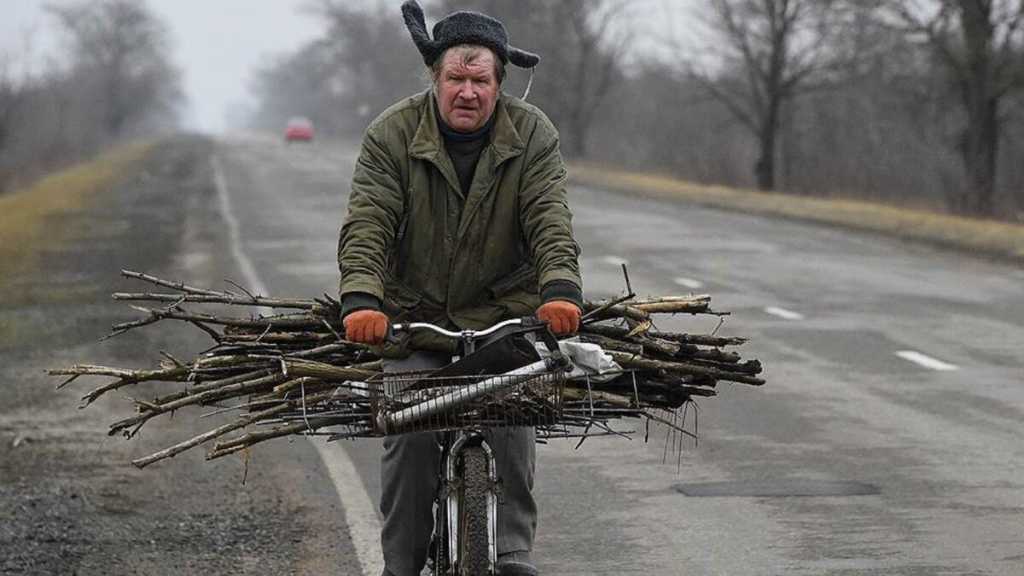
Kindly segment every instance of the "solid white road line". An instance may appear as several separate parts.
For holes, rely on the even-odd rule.
[[[227,226],[228,233],[232,255],[239,267],[249,290],[258,295],[265,296],[269,294],[262,282],[256,273],[253,265],[249,258],[243,252],[240,234],[240,225],[231,208],[230,197],[219,161],[214,155],[211,159],[215,184],[217,189],[220,213]],[[261,306],[258,310],[261,315],[273,315],[273,309]]]
[[[346,521],[364,576],[379,576],[383,569],[379,538],[381,526],[367,490],[346,450],[338,444],[329,445],[322,438],[308,437],[325,465],[342,505]],[[258,294],[265,295],[269,293],[243,249],[239,223],[231,209],[230,196],[219,160],[214,155],[211,159],[221,214],[228,228],[232,254],[242,272],[249,289]]]
[[[805,319],[803,315],[797,312],[774,306],[770,306],[763,309],[766,313],[788,320],[800,320]]]
[[[624,264],[628,264],[629,262],[628,260],[620,257],[612,255],[609,255],[602,258],[602,261],[608,264],[616,266],[620,266]]]
[[[689,278],[682,277],[674,278],[674,283],[681,286],[691,289],[699,289],[703,287],[703,283],[697,280]]]
[[[926,368],[939,371],[954,371],[959,369],[958,366],[948,363],[942,361],[913,350],[896,351],[897,356]]]

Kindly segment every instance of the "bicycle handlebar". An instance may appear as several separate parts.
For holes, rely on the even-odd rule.
[[[448,338],[462,341],[463,353],[470,354],[475,351],[476,339],[488,336],[504,328],[514,326],[527,331],[537,330],[538,336],[551,354],[549,368],[564,367],[568,365],[568,361],[561,355],[557,340],[548,328],[546,323],[540,321],[532,316],[502,321],[482,330],[466,330],[451,331],[436,325],[424,322],[401,323],[390,325],[388,339],[392,339],[394,335],[401,332],[410,333],[417,330],[427,330]]]
[[[474,339],[490,335],[507,326],[518,326],[523,324],[523,319],[518,318],[503,321],[482,330],[469,330],[451,331],[430,323],[423,322],[401,323],[392,325],[391,330],[396,333],[401,332],[412,332],[418,330],[427,330],[452,339]]]

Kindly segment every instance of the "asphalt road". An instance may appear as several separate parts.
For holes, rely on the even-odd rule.
[[[743,354],[764,361],[767,387],[725,386],[718,397],[699,402],[700,443],[679,446],[657,432],[649,440],[591,439],[576,451],[570,442],[555,442],[539,449],[537,493],[542,513],[535,557],[545,575],[778,575],[1021,575],[1024,567],[1024,269],[857,233],[574,187],[570,192],[587,293],[594,298],[623,290],[619,263],[627,262],[635,290],[652,294],[708,292],[715,308],[733,312],[718,333],[750,337]],[[219,143],[213,164],[220,175],[221,212],[237,229],[232,250],[247,280],[274,294],[309,296],[337,291],[336,240],[345,205],[354,149],[343,145],[288,146],[270,139],[241,135]],[[377,570],[375,520],[368,517],[378,494],[377,442],[326,445],[316,442],[332,473],[365,573]],[[715,329],[715,321],[680,316],[662,322],[663,328],[698,333]]]
[[[743,355],[764,361],[769,385],[759,390],[737,384],[700,403],[700,445],[674,443],[656,430],[649,442],[592,438],[577,451],[566,441],[541,447],[537,490],[542,514],[536,557],[545,575],[617,574],[1007,574],[1024,574],[1024,475],[1021,471],[1023,271],[1018,268],[826,228],[574,188],[571,193],[588,294],[595,298],[621,291],[619,264],[626,261],[639,293],[709,292],[716,308],[733,311],[719,333],[751,337]],[[272,139],[239,136],[212,146],[194,139],[170,145],[88,211],[52,221],[53,238],[40,247],[33,271],[0,282],[0,574],[379,574],[376,441],[333,444],[299,439],[265,444],[243,459],[203,462],[201,452],[190,453],[141,472],[126,462],[204,427],[194,412],[155,422],[131,443],[104,436],[104,427],[126,410],[125,398],[111,397],[79,412],[73,387],[55,393],[41,369],[85,361],[124,366],[146,366],[160,349],[186,356],[202,345],[188,330],[144,330],[97,345],[94,339],[126,311],[105,296],[126,286],[116,278],[119,267],[142,269],[202,285],[217,285],[224,276],[271,294],[309,296],[336,291],[335,241],[344,210],[353,149],[341,145],[286,146]],[[682,317],[663,321],[665,329],[708,332],[716,325],[705,318]]]
[[[234,458],[207,463],[198,450],[140,471],[128,462],[209,429],[211,420],[197,417],[208,410],[187,411],[148,423],[132,441],[105,434],[110,423],[133,414],[132,397],[155,397],[177,387],[169,384],[141,384],[106,395],[84,410],[78,409],[81,396],[109,379],[84,377],[55,392],[56,378],[45,375],[45,369],[87,363],[130,368],[153,367],[160,351],[188,359],[210,344],[208,339],[181,323],[149,327],[98,343],[111,325],[138,316],[122,302],[111,301],[110,292],[140,287],[118,277],[121,268],[145,271],[197,285],[222,286],[222,278],[242,275],[229,246],[212,176],[210,143],[200,138],[178,138],[159,145],[155,153],[82,208],[53,213],[45,223],[47,234],[24,248],[24,258],[3,264],[0,276],[0,575],[44,576],[357,574],[361,571],[332,480],[313,444],[300,439],[271,444],[248,459]]]

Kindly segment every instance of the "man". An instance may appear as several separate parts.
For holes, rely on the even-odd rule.
[[[340,233],[339,256],[343,321],[347,340],[383,345],[387,372],[440,367],[450,361],[450,355],[426,352],[430,336],[417,336],[399,346],[384,342],[389,321],[419,321],[477,330],[501,320],[534,313],[560,335],[576,332],[580,321],[581,281],[565,190],[567,173],[560,156],[557,132],[545,115],[533,106],[499,91],[507,62],[530,69],[540,60],[536,55],[509,46],[504,26],[497,20],[476,12],[455,12],[436,23],[430,38],[418,3],[408,0],[402,6],[404,20],[433,77],[431,90],[398,102],[380,115],[367,129],[353,176],[348,215]],[[424,566],[433,524],[432,502],[436,491],[439,454],[436,434],[423,433],[387,437],[382,462],[382,542],[386,576],[416,576]],[[536,576],[530,557],[536,525],[536,507],[533,499],[534,429],[515,428],[488,435],[502,482],[502,501],[498,513],[498,573],[507,576]]]

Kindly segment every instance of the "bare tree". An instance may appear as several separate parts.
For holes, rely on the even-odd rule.
[[[606,2],[600,5],[582,0],[569,0],[556,3],[561,17],[556,20],[566,25],[572,40],[571,51],[554,53],[571,58],[570,67],[562,69],[567,73],[567,89],[561,93],[567,96],[567,126],[570,136],[569,154],[581,157],[588,156],[588,136],[595,122],[597,112],[615,80],[621,77],[619,66],[627,41],[621,37],[612,43],[612,24],[623,12],[626,4]]]
[[[885,7],[909,33],[922,39],[945,68],[958,94],[965,118],[965,125],[958,146],[966,174],[967,188],[954,202],[953,208],[959,212],[982,216],[994,216],[996,183],[1001,129],[1004,120],[1001,107],[1008,94],[1024,86],[1024,38],[1021,33],[1024,22],[1024,0],[888,0]]]
[[[5,55],[0,55],[0,157],[6,147],[14,118],[22,95],[13,77],[11,59]]]
[[[2,192],[5,186],[12,176],[12,169],[10,157],[8,150],[15,121],[24,98],[24,91],[18,85],[13,76],[11,58],[6,55],[0,55],[0,192]]]
[[[311,119],[319,132],[328,133],[339,133],[346,117],[345,110],[351,106],[339,99],[332,87],[337,76],[336,65],[322,42],[313,42],[303,46],[296,52],[283,55],[275,59],[268,65],[257,70],[251,83],[253,92],[258,96],[258,105],[254,115],[247,121],[251,126],[276,131],[285,126],[286,119],[295,116],[304,116]]]
[[[358,116],[368,121],[366,110],[376,114],[398,99],[426,88],[423,62],[412,43],[405,28],[397,3],[380,4],[375,8],[360,8],[345,0],[322,0],[321,13],[327,24],[327,32],[319,42],[320,48],[325,51],[332,66],[334,88]]]
[[[170,116],[175,114],[175,105],[180,100],[179,73],[170,62],[167,30],[163,22],[151,13],[145,3],[131,0],[102,0],[98,1],[47,7],[67,34],[71,45],[72,71],[94,92],[93,96],[102,108],[101,123],[106,137],[118,137],[130,126],[160,115]]]
[[[712,96],[723,103],[737,120],[757,137],[760,154],[754,170],[758,188],[771,191],[776,185],[776,155],[784,106],[802,92],[821,85],[829,73],[841,67],[841,56],[829,50],[828,39],[840,29],[835,20],[843,16],[840,4],[832,0],[709,0],[711,9],[707,24],[720,42],[721,69],[714,74],[701,70],[699,65],[693,65],[692,77],[705,87]]]
[[[257,72],[254,88],[261,102],[251,123],[257,127],[278,129],[289,115],[302,114],[310,117],[322,132],[357,136],[373,117],[399,98],[427,88],[423,63],[408,37],[397,5],[360,6],[345,0],[320,0],[310,5],[311,12],[325,23],[325,33],[293,52],[283,55],[271,65]]]

